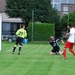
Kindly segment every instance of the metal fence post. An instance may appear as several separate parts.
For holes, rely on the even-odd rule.
[[[32,39],[31,39],[33,42],[33,32],[34,28],[33,30],[34,27],[34,23],[33,25],[34,21],[34,10],[32,10]]]

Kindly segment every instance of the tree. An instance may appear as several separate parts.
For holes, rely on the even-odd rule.
[[[66,30],[67,25],[73,25],[71,24],[75,25],[75,11],[70,13],[66,15],[64,15],[61,19],[61,28],[62,30]]]
[[[34,10],[34,17],[35,17],[34,21],[37,21],[49,23],[57,23],[59,20],[58,15],[56,10],[52,8],[51,4],[51,0],[6,0],[6,5],[7,3],[6,7],[6,11],[5,12],[11,17],[13,17],[18,18],[18,17],[22,19],[24,23],[25,22],[28,26],[28,24],[32,18],[32,10]]]

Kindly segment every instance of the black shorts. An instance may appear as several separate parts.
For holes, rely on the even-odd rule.
[[[18,45],[18,44],[22,46],[22,44],[23,38],[19,37],[16,38],[16,43],[14,44]]]
[[[54,47],[51,52],[54,52],[55,53],[60,51],[60,48],[58,47]]]

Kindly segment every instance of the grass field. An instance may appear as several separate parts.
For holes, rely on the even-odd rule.
[[[67,58],[66,60],[62,60],[62,56],[58,55],[54,55],[50,56],[49,53],[52,48],[49,44],[24,44],[23,49],[22,47],[21,55],[16,54],[19,52],[18,51],[18,47],[17,49],[14,55],[13,53],[12,55],[12,49],[14,45],[14,43],[3,42],[2,45],[2,51],[0,53],[0,75],[74,75],[75,73],[75,58],[67,49]],[[63,49],[63,45],[60,45],[61,49],[62,51]]]

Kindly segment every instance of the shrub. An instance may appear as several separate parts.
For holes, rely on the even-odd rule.
[[[32,23],[29,23],[28,28],[28,38],[31,42],[31,40],[36,41],[48,41],[50,36],[55,36],[55,28],[54,24],[46,23],[34,23],[33,26],[33,32],[32,31]],[[32,32],[33,34],[33,38],[32,36]]]

